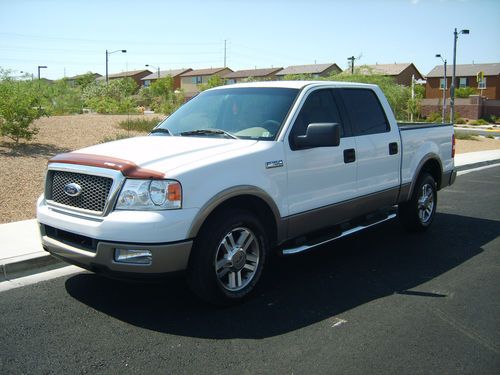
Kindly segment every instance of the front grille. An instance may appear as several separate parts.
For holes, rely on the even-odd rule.
[[[49,175],[49,190],[47,196],[48,199],[60,204],[81,209],[98,212],[102,212],[104,210],[113,181],[112,178],[98,176],[79,173],[60,171],[52,171]],[[81,188],[81,194],[73,197],[65,193],[64,187],[71,183],[77,183]]]

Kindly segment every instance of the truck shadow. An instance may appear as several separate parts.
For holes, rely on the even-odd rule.
[[[204,304],[191,295],[183,279],[174,279],[158,284],[137,284],[121,282],[86,273],[73,276],[66,281],[66,289],[73,298],[101,312],[132,325],[164,333],[193,337],[218,339],[239,338],[264,338],[284,334],[327,319],[332,319],[342,313],[379,298],[397,293],[409,295],[413,298],[447,298],[446,294],[435,293],[426,289],[418,291],[410,290],[462,264],[483,251],[482,246],[497,238],[500,234],[500,222],[455,215],[439,213],[430,231],[422,235],[407,234],[396,221],[385,224],[359,235],[345,239],[307,254],[275,260],[268,269],[264,284],[252,298],[241,304],[227,308],[217,308]]]

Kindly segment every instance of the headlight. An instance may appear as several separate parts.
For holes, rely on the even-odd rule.
[[[182,204],[182,189],[179,181],[169,180],[145,180],[127,179],[119,195],[116,205],[116,210],[154,210],[177,209],[181,208]]]

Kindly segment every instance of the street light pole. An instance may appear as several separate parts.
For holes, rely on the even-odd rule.
[[[106,49],[106,74],[105,78],[106,80],[106,84],[107,84],[109,80],[108,75],[108,67],[109,55],[114,53],[116,52],[120,52],[125,53],[128,51],[126,50],[117,50],[110,52]]]
[[[443,58],[441,54],[436,54],[436,57],[440,57],[444,64],[444,80],[443,95],[443,99],[442,118],[442,123],[445,123],[446,113],[446,100],[447,80],[447,71],[446,73],[447,67],[447,60]]]
[[[452,79],[450,91],[450,122],[454,124],[455,116],[455,90],[456,70],[456,49],[458,37],[459,34],[463,34],[465,35],[469,34],[469,30],[468,29],[464,29],[457,32],[457,28],[455,28],[454,31],[454,37],[453,58],[453,62]]]
[[[41,77],[40,74],[40,70],[48,67],[46,66],[38,66],[38,79],[39,81]]]
[[[152,65],[148,64],[145,64],[146,67],[151,67],[156,69],[157,71],[157,79],[160,79],[160,67],[156,67]]]

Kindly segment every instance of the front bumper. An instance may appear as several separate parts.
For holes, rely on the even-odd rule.
[[[143,244],[114,242],[97,240],[63,231],[41,224],[40,229],[43,248],[54,256],[67,262],[98,273],[116,274],[117,276],[131,278],[152,277],[185,270],[188,264],[189,257],[193,242],[189,240],[172,243],[154,244]],[[114,258],[115,248],[124,249],[146,249],[151,251],[152,259],[150,264],[137,264],[116,262]]]

